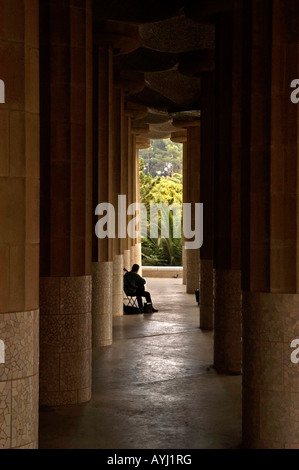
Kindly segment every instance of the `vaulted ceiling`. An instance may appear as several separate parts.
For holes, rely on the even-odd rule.
[[[125,99],[128,107],[138,109],[136,126],[144,128],[143,138],[169,138],[172,132],[178,131],[178,127],[173,125],[173,121],[179,121],[199,119],[201,106],[201,81],[200,77],[202,72],[214,69],[215,26],[211,21],[211,7],[218,7],[219,0],[141,0],[110,0],[106,2],[94,0],[94,35],[96,36],[105,28],[112,31],[115,25],[122,29],[123,35],[127,40],[114,47],[114,70],[115,82],[127,83]]]

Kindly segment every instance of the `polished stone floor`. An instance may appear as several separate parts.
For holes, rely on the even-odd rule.
[[[199,312],[194,295],[186,294],[181,279],[148,279],[147,289],[152,293],[154,305],[160,312],[152,315],[126,316],[114,319],[114,343],[112,347],[99,349],[93,353],[93,399],[87,404],[40,411],[40,449],[235,449],[241,446],[241,377],[220,375],[211,367],[213,360],[213,333],[199,330]]]

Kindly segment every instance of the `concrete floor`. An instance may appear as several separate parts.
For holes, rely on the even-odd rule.
[[[241,444],[241,377],[219,375],[210,367],[213,361],[213,332],[202,332],[199,328],[199,314],[194,295],[187,295],[181,279],[148,279],[147,287],[152,294],[154,306],[159,309],[159,313],[148,315],[126,316],[114,319],[114,343],[112,347],[95,350],[93,361],[93,399],[87,404],[40,411],[40,449],[224,449],[239,448]]]

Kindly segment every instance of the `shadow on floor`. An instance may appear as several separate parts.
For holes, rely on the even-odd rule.
[[[93,398],[88,404],[45,410],[40,411],[40,449],[224,449],[239,448],[241,441],[241,377],[220,375],[211,367],[213,360],[213,333],[199,330],[199,311],[194,295],[186,294],[181,279],[149,279],[147,289],[151,291],[154,305],[159,309],[159,314],[128,316],[114,318],[114,346],[95,350],[93,356]]]

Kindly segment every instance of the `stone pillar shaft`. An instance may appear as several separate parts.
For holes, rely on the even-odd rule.
[[[185,143],[183,143],[183,201],[185,202],[187,199],[187,184],[185,184],[185,179],[187,176],[187,138]],[[183,285],[187,285],[187,264],[186,255],[185,244],[184,233],[183,235],[182,254],[183,274]]]
[[[187,127],[187,162],[185,168],[187,174],[184,175],[184,183],[186,186],[186,191],[184,203],[191,203],[192,207],[191,212],[191,222],[193,229],[195,222],[195,208],[194,204],[200,202],[200,125]],[[194,294],[195,290],[199,289],[199,268],[200,264],[199,249],[187,249],[185,254],[186,258],[186,287],[187,293]]]
[[[77,403],[90,400],[91,393],[91,229],[91,166],[92,162],[91,135],[92,66],[91,59],[92,46],[90,30],[92,23],[91,0],[85,0],[79,6],[67,3],[58,8],[54,0],[42,1],[40,20],[42,62],[40,79],[41,87],[41,280],[40,290],[41,310],[40,404],[52,406]]]
[[[122,241],[119,237],[118,232],[119,228],[118,219],[118,196],[121,195],[122,185],[122,143],[124,100],[123,90],[120,88],[114,88],[113,96],[112,115],[112,126],[110,130],[110,141],[111,147],[109,163],[109,203],[114,206],[116,217],[116,237],[113,239],[109,239],[109,258],[113,260],[113,272],[112,295],[112,313],[115,317],[123,315],[123,254],[121,253],[122,245]]]
[[[110,132],[113,122],[112,118],[113,108],[113,47],[105,45],[97,45],[95,49],[95,67],[94,80],[96,84],[94,92],[98,105],[95,109],[94,116],[94,165],[93,202],[94,209],[99,204],[109,202],[109,171],[111,147],[111,137]],[[92,275],[92,344],[93,348],[109,346],[113,343],[112,320],[112,293],[113,271],[113,253],[109,252],[109,242],[108,238],[102,239],[97,237],[94,244],[93,256]],[[95,224],[98,220],[98,217],[96,217]]]
[[[239,9],[220,15],[216,21],[216,102],[215,175],[215,225],[214,248],[215,286],[214,311],[214,364],[217,371],[224,373],[241,373],[242,355],[241,330],[242,319],[241,310],[241,272],[240,268],[241,210],[240,188],[241,184],[241,117],[242,32],[242,16]]]
[[[111,145],[111,139],[110,130],[113,124],[112,118],[113,106],[113,48],[108,46],[99,46],[98,51],[98,127],[98,133],[97,137],[98,141],[98,199],[97,203],[104,203],[109,202],[109,182],[107,178],[109,172]],[[109,250],[109,239],[98,239],[98,262],[113,261],[113,257]]]
[[[214,72],[205,72],[201,74],[202,98],[201,123],[201,152],[200,175],[200,200],[204,206],[204,220],[203,224],[204,238],[203,246],[200,251],[200,328],[204,330],[212,330],[214,326],[214,305],[213,262],[214,222],[213,218],[214,210],[214,164],[215,142],[215,76]]]
[[[0,339],[5,348],[4,364],[0,363],[0,449],[19,448],[38,448],[38,395],[39,287],[39,187],[40,183],[39,158],[39,88],[38,84],[39,70],[39,51],[38,0],[28,0],[12,2],[5,0],[1,4],[1,21],[0,36],[1,78],[5,84],[5,103],[0,105],[1,156],[0,161],[0,258],[1,270],[0,295]]]
[[[298,108],[290,101],[290,85],[298,71],[298,24],[299,10],[297,2],[277,2],[250,0],[245,7],[246,26],[245,57],[245,75],[249,88],[244,81],[243,122],[243,175],[242,188],[243,220],[242,243],[243,333],[243,446],[250,448],[260,448],[299,449],[299,441],[297,413],[299,406],[299,384],[298,365],[291,361],[291,342],[299,337],[298,304],[299,300],[298,289],[297,223],[298,217]]]

